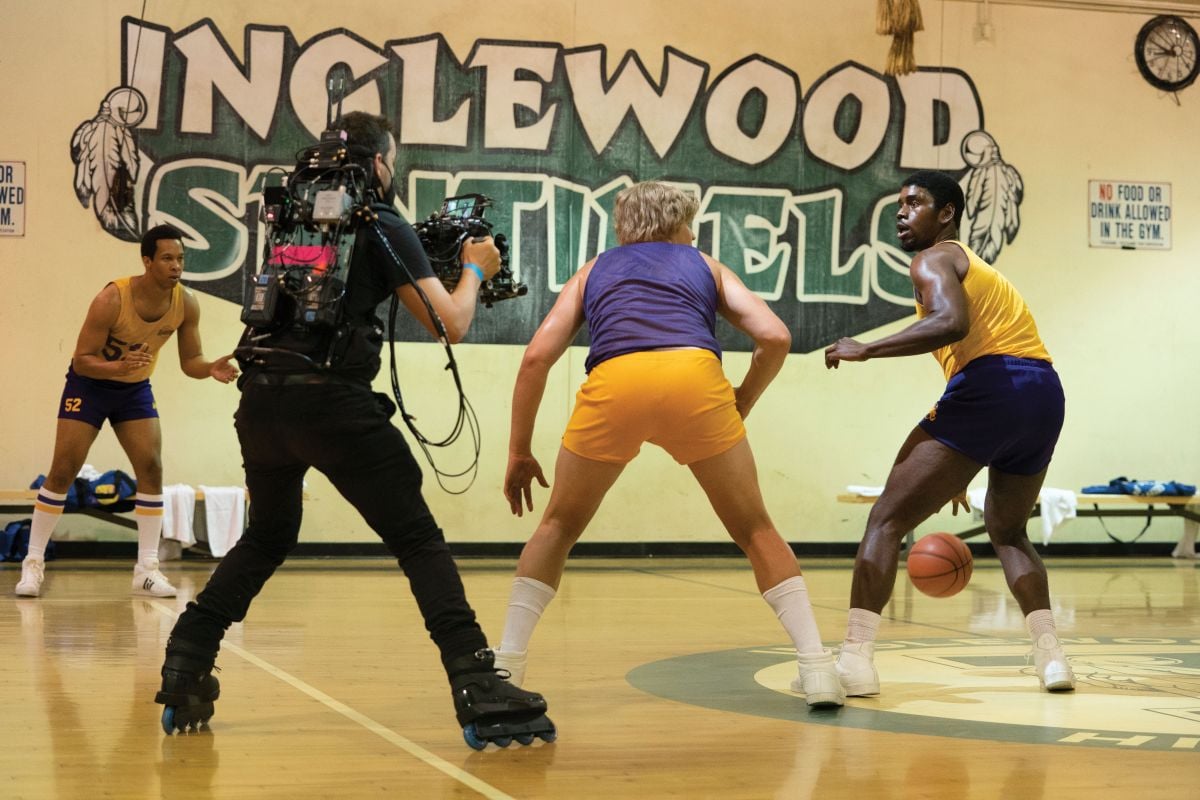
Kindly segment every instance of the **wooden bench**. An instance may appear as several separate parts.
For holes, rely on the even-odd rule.
[[[0,491],[0,514],[31,514],[34,509],[34,505],[37,495],[37,490]],[[77,513],[107,522],[128,529],[137,530],[136,520],[121,514],[130,512],[114,512],[106,510],[102,507],[83,507],[66,513]],[[196,490],[196,502],[204,500],[204,491]]]
[[[1145,517],[1146,521],[1141,531],[1131,541],[1136,541],[1149,527],[1154,517],[1172,516],[1184,519],[1185,523],[1200,524],[1200,495],[1190,496],[1160,496],[1078,493],[1076,517]],[[855,504],[874,504],[879,497],[846,493],[837,495],[837,502]],[[986,528],[982,523],[955,534],[958,538],[967,539],[986,532]],[[1040,504],[1036,504],[1030,518],[1039,517],[1041,513]],[[1115,541],[1123,544],[1128,543],[1118,539],[1105,528],[1106,534]],[[910,532],[909,545],[912,536]]]

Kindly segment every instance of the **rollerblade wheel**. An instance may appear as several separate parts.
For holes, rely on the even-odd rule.
[[[511,745],[513,738],[512,736],[497,736],[491,740],[498,746],[502,748],[506,748]]]
[[[464,740],[468,746],[475,750],[480,751],[486,747],[487,741],[479,736],[477,729],[473,722],[463,728],[463,734]]]
[[[535,738],[535,734],[521,734],[514,737],[519,744],[525,746],[531,745]]]
[[[172,706],[165,706],[161,719],[161,724],[164,731],[167,735],[173,735],[175,730],[174,722],[175,718],[176,707]]]
[[[550,730],[537,734],[539,738],[548,743],[554,742],[557,738],[557,729],[552,725]]]

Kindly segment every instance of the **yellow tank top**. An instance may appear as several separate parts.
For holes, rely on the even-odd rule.
[[[1035,322],[1024,301],[1010,282],[962,242],[950,240],[962,248],[969,260],[969,266],[962,284],[968,306],[970,330],[963,339],[933,351],[933,356],[940,362],[947,381],[973,360],[985,355],[1004,355],[1048,361],[1052,360],[1039,335]],[[920,303],[915,303],[918,320],[929,314]]]
[[[135,383],[149,378],[156,364],[158,352],[182,323],[185,313],[183,286],[177,284],[172,291],[170,306],[164,315],[156,320],[144,320],[137,313],[132,295],[131,278],[127,277],[113,281],[119,292],[121,305],[117,321],[109,332],[108,339],[102,353],[107,362],[119,360],[135,345],[145,348],[152,356],[152,362],[140,370],[114,379],[122,382]]]

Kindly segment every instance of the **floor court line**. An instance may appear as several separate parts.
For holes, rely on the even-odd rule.
[[[446,761],[407,738],[329,696],[312,686],[233,643],[223,642],[222,647],[314,699],[329,708],[384,739],[409,754],[491,800],[515,800],[511,796]],[[159,602],[151,602],[152,607],[174,620],[179,616],[174,610]]]

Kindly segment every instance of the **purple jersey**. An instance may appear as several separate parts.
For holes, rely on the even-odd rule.
[[[693,246],[661,242],[648,242],[621,246],[601,254],[594,263],[585,285],[584,307],[591,343],[585,366],[587,372],[605,360],[629,353],[668,348],[698,348],[708,350],[720,358],[721,350],[715,335],[715,321],[718,298],[716,284],[707,262]]]

